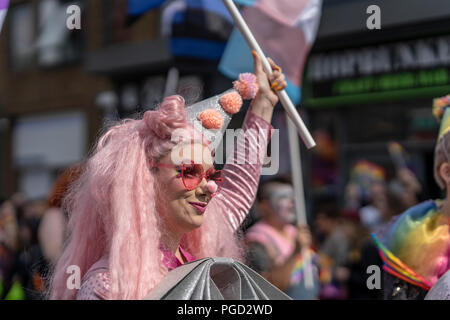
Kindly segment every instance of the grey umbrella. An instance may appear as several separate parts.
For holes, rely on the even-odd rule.
[[[450,270],[449,270],[440,278],[430,290],[425,297],[425,300],[450,300]]]
[[[291,300],[288,296],[267,281],[257,273],[245,265],[230,258],[205,258],[185,264],[169,272],[159,285],[152,290],[146,299],[151,300],[273,300]]]

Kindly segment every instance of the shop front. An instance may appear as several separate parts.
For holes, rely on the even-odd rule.
[[[387,179],[395,175],[394,164],[388,152],[388,142],[393,141],[400,143],[407,153],[407,164],[415,173],[424,187],[424,197],[437,197],[441,195],[433,179],[433,151],[438,129],[438,124],[432,115],[432,99],[450,93],[450,32],[443,30],[445,22],[432,23],[436,27],[427,34],[414,38],[413,27],[408,28],[409,32],[401,32],[397,29],[378,34],[371,43],[369,37],[355,36],[350,43],[348,39],[339,43],[338,39],[326,45],[319,43],[309,58],[305,77],[303,106],[307,108],[310,115],[312,129],[325,131],[334,142],[337,150],[335,160],[334,185],[328,187],[323,180],[315,184],[315,194],[319,195],[327,190],[343,199],[351,168],[357,161],[367,160],[385,168]],[[312,173],[312,179],[320,174],[320,170]]]

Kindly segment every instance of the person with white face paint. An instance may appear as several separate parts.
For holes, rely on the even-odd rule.
[[[247,230],[245,238],[248,248],[248,264],[256,271],[277,287],[295,299],[317,299],[319,289],[317,275],[317,267],[313,266],[315,279],[314,287],[307,289],[304,285],[302,267],[304,262],[301,256],[302,249],[310,250],[312,239],[310,231],[308,226],[295,226],[296,220],[294,201],[294,190],[288,179],[280,178],[274,179],[262,182],[258,191],[256,207],[261,219]]]

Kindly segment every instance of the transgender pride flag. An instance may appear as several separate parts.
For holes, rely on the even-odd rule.
[[[0,31],[1,31],[4,20],[6,16],[8,6],[9,2],[9,0],[0,0]]]
[[[287,77],[288,86],[286,90],[294,104],[299,104],[301,97],[301,86],[304,64],[309,51],[315,39],[320,19],[322,0],[245,0],[239,0],[235,2],[249,5],[242,10],[242,14],[254,36],[266,55],[278,63]],[[253,60],[250,49],[239,31],[235,29],[231,35],[219,66],[221,72],[231,78],[237,78],[240,73],[253,71]]]

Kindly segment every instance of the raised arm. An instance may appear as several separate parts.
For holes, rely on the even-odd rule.
[[[227,216],[227,221],[232,231],[235,231],[243,221],[248,213],[255,199],[264,158],[273,128],[270,124],[272,117],[274,107],[278,101],[278,97],[275,92],[283,89],[287,86],[280,68],[270,58],[269,61],[274,71],[270,77],[264,72],[261,61],[258,55],[254,54],[255,66],[255,74],[258,80],[259,90],[257,95],[253,100],[244,120],[242,131],[238,138],[233,151],[227,159],[226,163],[223,169],[225,181],[221,190],[211,201],[208,208],[216,212]]]

